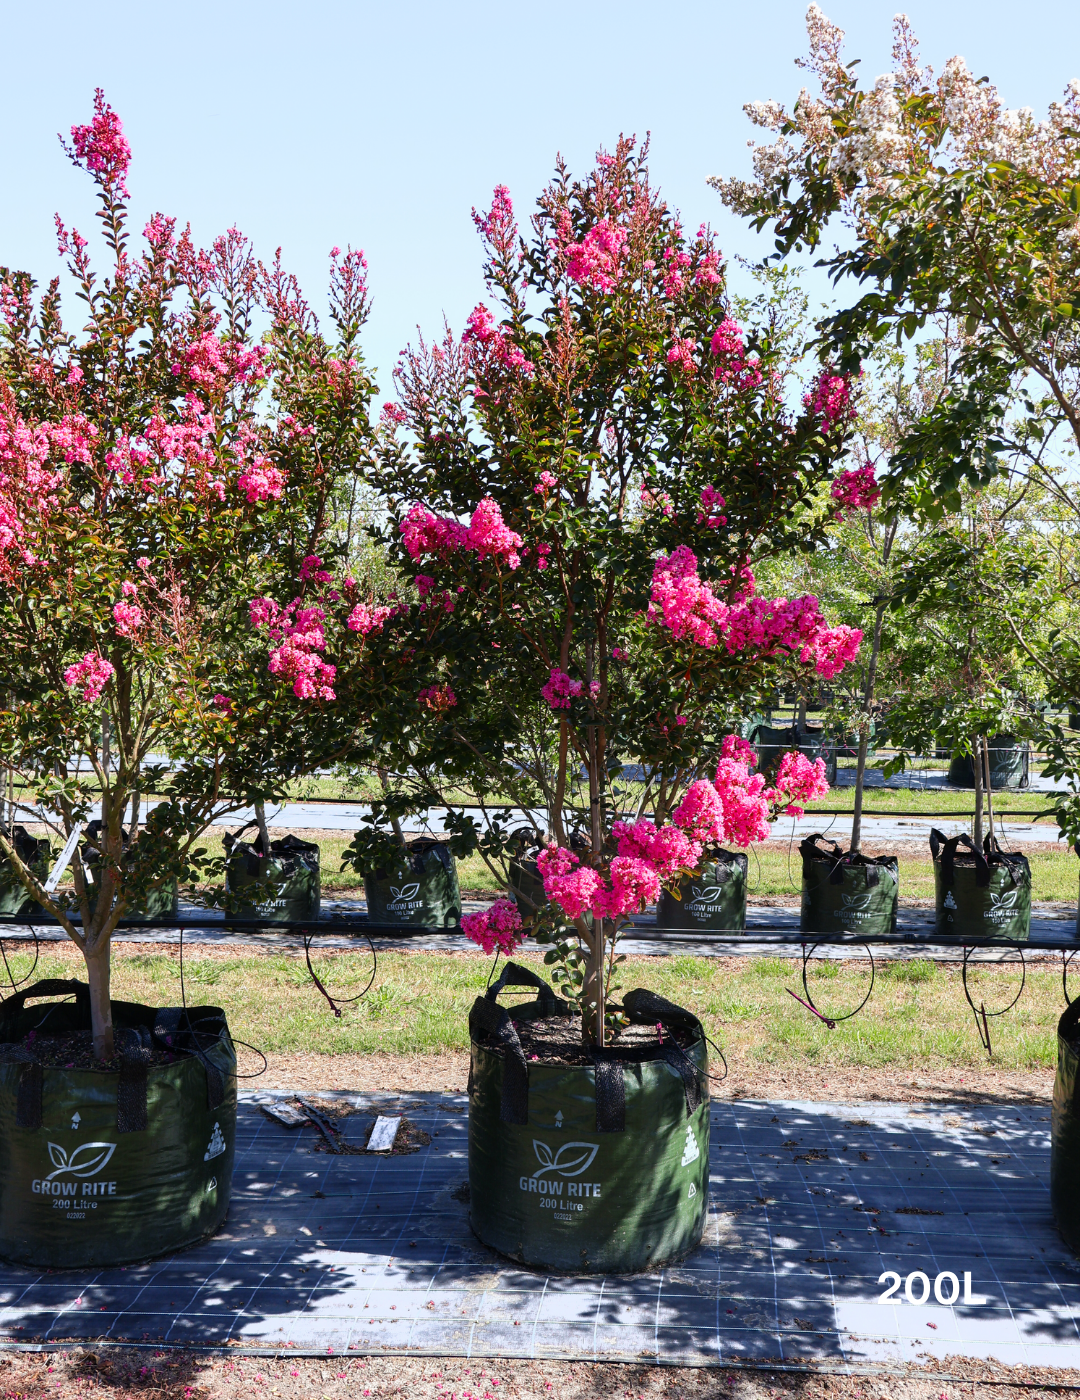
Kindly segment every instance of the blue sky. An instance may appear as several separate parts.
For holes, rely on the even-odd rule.
[[[526,6],[476,0],[452,5],[400,0],[395,5],[312,0],[307,5],[195,0],[179,8],[103,2],[15,5],[7,0],[3,20],[6,50],[0,261],[48,278],[58,266],[51,218],[55,210],[88,233],[93,223],[89,180],[66,164],[55,134],[89,118],[93,87],[100,85],[121,116],[135,155],[129,179],[137,227],[157,208],[191,223],[200,243],[236,223],[268,259],[278,244],[318,309],[323,303],[327,253],[334,244],[364,247],[375,303],[365,347],[386,392],[396,354],[420,326],[437,331],[444,311],[457,330],[482,292],[479,251],[469,213],[505,182],[523,215],[548,177],[558,150],[578,172],[622,131],[652,134],[652,176],[691,226],[711,219],[726,252],[760,257],[769,247],[725,213],[705,182],[708,174],[748,174],[746,100],[773,97],[790,102],[801,82],[792,60],[806,49],[803,0],[647,6],[636,0],[554,0]],[[1007,105],[1043,109],[1080,70],[1080,7],[1072,0],[1030,0],[1021,7],[996,0],[918,0],[907,8],[926,59],[938,68],[955,52],[997,84]],[[888,69],[892,7],[869,0],[822,4],[847,33],[847,56],[860,57],[869,78]]]

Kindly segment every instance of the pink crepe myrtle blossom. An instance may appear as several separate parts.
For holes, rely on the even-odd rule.
[[[695,840],[707,845],[720,843],[725,838],[724,813],[723,804],[714,785],[706,779],[694,781],[680,805],[673,814],[675,824],[686,831]]]
[[[860,510],[871,510],[881,497],[881,488],[877,481],[872,464],[866,464],[858,469],[841,471],[833,481],[831,487],[831,495],[839,504],[841,509],[836,512],[838,518],[842,519],[845,511]]]
[[[436,516],[417,503],[411,506],[399,528],[406,550],[414,561],[419,560],[424,554],[433,554],[444,557],[456,550],[464,547],[467,539],[467,528],[451,518]]]
[[[95,89],[94,114],[89,124],[71,126],[74,159],[83,162],[89,172],[102,175],[106,183],[116,183],[117,192],[124,197],[129,196],[125,180],[131,157],[131,148],[123,133],[122,122],[105,99],[103,89]]]
[[[380,412],[380,420],[393,428],[402,427],[407,421],[407,415],[405,411],[398,403],[387,402],[382,405]]]
[[[291,681],[296,698],[330,700],[336,699],[333,687],[337,667],[324,661],[319,653],[325,649],[326,641],[323,625],[326,614],[321,607],[302,607],[300,599],[295,599],[283,609],[272,599],[260,597],[249,601],[249,621],[258,630],[265,628],[271,640],[279,644],[269,653],[268,670],[283,681]]]
[[[480,946],[486,955],[490,955],[497,950],[508,957],[524,942],[525,936],[522,925],[522,919],[515,902],[507,898],[500,898],[486,908],[463,916],[461,920],[461,928],[465,935]]]
[[[852,392],[852,381],[848,376],[838,375],[824,368],[802,399],[804,408],[817,419],[824,433],[842,429],[854,419],[856,412]]]
[[[417,503],[411,506],[399,528],[407,551],[415,562],[428,553],[444,558],[460,549],[475,551],[481,560],[488,557],[504,560],[511,569],[517,569],[521,562],[522,537],[505,524],[499,504],[490,497],[485,497],[477,504],[467,527],[452,518],[435,516]]]
[[[650,863],[637,857],[619,855],[611,861],[609,874],[611,882],[610,889],[599,888],[593,896],[591,911],[595,918],[615,919],[643,911],[647,904],[653,903],[659,898],[662,882],[660,876]]]
[[[617,661],[625,661],[629,660],[629,652],[624,648],[620,646],[614,646],[611,651],[611,658]]]
[[[696,867],[702,853],[702,842],[693,834],[688,834],[678,826],[668,825],[657,828],[650,819],[640,819],[633,824],[617,821],[612,824],[612,834],[615,839],[619,855],[638,858],[649,863],[660,879],[672,879],[679,871]]]
[[[301,582],[311,579],[318,583],[331,583],[332,575],[322,567],[323,561],[321,557],[316,555],[309,555],[304,558],[301,566],[300,575]]]
[[[694,280],[696,287],[709,289],[717,286],[723,281],[720,270],[721,254],[718,249],[709,249],[702,258],[694,275]],[[701,228],[698,235],[700,240],[705,237],[705,229]]]
[[[727,517],[719,512],[723,510],[726,503],[722,494],[713,485],[706,485],[702,490],[700,498],[700,506],[696,518],[696,524],[710,529],[714,529],[727,524]]]
[[[130,639],[136,635],[144,619],[144,614],[141,607],[121,600],[113,606],[112,612],[115,630],[120,637]]]
[[[437,714],[444,713],[458,704],[457,697],[449,685],[445,684],[438,684],[421,690],[417,697],[418,702],[425,708]]]
[[[687,252],[671,247],[664,249],[663,257],[665,265],[665,273],[663,281],[664,294],[670,298],[678,297],[683,291],[686,285],[685,270],[690,267],[692,260]]]
[[[713,373],[716,380],[731,385],[739,391],[746,391],[757,387],[764,381],[758,358],[746,354],[742,328],[729,317],[723,320],[711,338],[709,351],[719,361]]]
[[[278,499],[282,497],[285,481],[284,473],[264,457],[256,456],[254,460],[237,478],[237,487],[246,494],[249,504],[256,504],[272,499]]]
[[[381,631],[387,619],[393,615],[396,610],[388,606],[357,603],[351,611],[346,621],[347,628],[364,636]]]
[[[468,529],[466,547],[476,552],[481,560],[489,556],[505,559],[511,569],[519,568],[520,561],[519,551],[523,543],[522,537],[507,527],[503,520],[500,507],[491,497],[486,497],[479,502],[472,515]]]
[[[232,699],[223,693],[217,692],[212,698],[212,703],[214,707],[220,711],[226,716],[232,716],[234,712],[234,703]]]
[[[581,695],[584,687],[580,680],[574,680],[557,666],[552,666],[549,679],[541,689],[541,695],[553,711],[570,708],[571,698]]]
[[[548,557],[551,552],[551,546],[545,543],[541,543],[536,546],[537,560],[537,567],[538,571],[544,571],[548,566],[549,562]]]
[[[468,318],[462,339],[466,344],[472,342],[489,352],[494,361],[503,368],[529,376],[535,372],[535,365],[513,341],[509,333],[496,324],[490,311],[482,304],[478,304]]]
[[[753,597],[753,574],[743,570],[743,588],[736,602],[729,604],[718,597],[709,583],[699,577],[696,557],[687,546],[679,546],[669,555],[656,560],[646,623],[666,627],[676,640],[687,640],[707,650],[722,644],[731,655],[752,650],[765,657],[784,650],[797,655],[803,664],[813,664],[819,675],[831,680],[855,657],[863,632],[843,625],[830,629],[821,614],[817,597],[809,595],[791,600]]]
[[[546,470],[540,473],[538,484],[534,488],[534,494],[538,494],[542,496],[546,499],[549,493],[558,487],[558,479],[554,474]]]
[[[690,338],[676,337],[667,353],[667,363],[678,369],[681,373],[687,376],[694,375],[696,368],[694,357],[698,344]]]
[[[751,775],[749,764],[734,757],[720,757],[714,782],[724,813],[725,841],[738,848],[745,848],[752,844],[767,840],[771,831],[769,820],[770,808],[770,795],[764,776],[757,773]]]
[[[628,234],[624,228],[604,218],[588,230],[581,243],[564,243],[563,254],[567,260],[566,269],[568,277],[576,283],[597,291],[609,292],[615,289],[620,273],[620,259],[628,240]]]
[[[826,776],[824,759],[819,758],[812,763],[801,752],[792,751],[784,754],[779,766],[775,784],[777,804],[785,814],[798,818],[803,816],[806,802],[826,796],[830,789]]]
[[[68,667],[63,674],[64,684],[69,688],[81,688],[83,701],[90,703],[99,699],[105,687],[115,674],[115,669],[111,663],[101,656],[99,652],[87,652],[80,661]]]
[[[566,848],[550,846],[538,854],[537,865],[543,881],[545,895],[549,901],[558,904],[568,918],[575,919],[589,912],[592,901],[603,883],[597,872],[588,866],[581,866],[578,857]]]
[[[732,759],[745,764],[750,768],[756,767],[758,759],[756,748],[740,735],[730,734],[723,737],[721,748],[721,758]]]

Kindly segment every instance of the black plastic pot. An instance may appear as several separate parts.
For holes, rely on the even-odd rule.
[[[46,980],[0,1002],[0,1257],[39,1268],[90,1268],[127,1263],[190,1246],[216,1231],[225,1219],[230,1201],[236,1130],[236,1059],[223,1011],[215,1007],[155,1009],[132,1003],[112,1002],[119,1070],[65,1069],[41,1062],[50,1038],[91,1027],[88,986],[76,981]],[[73,997],[76,1001],[23,1006],[28,997]],[[154,1051],[167,1053],[172,1062],[150,1064]]]
[[[1080,1253],[1080,1074],[1080,997],[1072,1001],[1059,1020],[1057,1031],[1058,1059],[1053,1095],[1050,1176],[1051,1203],[1056,1225],[1066,1244],[1076,1253]]]
[[[719,933],[741,933],[745,931],[746,918],[748,859],[746,853],[716,850],[702,863],[699,873],[680,881],[678,899],[665,888],[661,893],[657,908],[657,925],[659,929],[708,931]]]
[[[320,847],[290,834],[270,843],[269,858],[263,854],[260,835],[251,843],[239,840],[245,828],[237,836],[227,833],[223,840],[226,852],[226,887],[234,896],[229,907],[230,914],[237,919],[258,920],[272,924],[313,920],[319,918],[321,894]],[[244,890],[252,891],[245,899]]]
[[[818,934],[863,934],[869,937],[888,936],[896,931],[899,884],[898,859],[892,856],[873,858],[847,852],[820,834],[814,834],[800,842],[802,868],[801,931]]]
[[[364,880],[369,920],[374,924],[391,925],[407,925],[432,928],[457,927],[461,920],[461,900],[455,861],[446,842],[433,838],[422,837],[407,842],[399,864],[392,872],[382,868]]]
[[[129,904],[122,918],[133,923],[151,923],[178,918],[178,889],[176,880],[172,880],[150,890],[142,900]],[[83,867],[90,880],[88,892],[91,914],[96,910],[102,863],[102,856],[97,843],[103,824],[96,820],[88,825],[85,839],[80,850]],[[125,856],[130,860],[128,832],[122,829],[121,836]]]
[[[42,906],[29,895],[6,860],[0,857],[0,919],[16,921],[37,920],[47,917]],[[52,846],[47,838],[36,838],[29,834],[21,824],[9,829],[5,826],[1,828],[13,845],[17,855],[41,882],[47,878]]]
[[[594,1051],[591,1065],[526,1063],[515,1024],[541,1017],[568,1016],[569,1011],[540,977],[511,962],[485,996],[477,999],[470,1014],[469,1139],[470,1222],[481,1242],[531,1267],[590,1273],[633,1272],[670,1263],[698,1245],[707,1215],[709,1135],[708,1056],[703,1029],[695,1016],[646,991],[630,992],[623,1005],[631,1022],[664,1027],[663,1043],[621,1052],[617,1047]],[[506,984],[537,987],[537,1000],[513,1007],[513,1020],[496,998]],[[682,1050],[670,1035],[674,1027],[690,1034],[689,1046]]]
[[[1029,783],[1030,751],[1028,743],[1017,739],[1011,735],[995,735],[987,741],[991,790],[1016,790],[1028,787]],[[971,790],[975,786],[973,760],[972,755],[962,755],[952,758],[948,772],[948,781],[950,785]]]
[[[997,938],[1025,940],[1030,936],[1031,904],[1031,874],[1029,862],[1021,852],[1001,852],[988,835],[980,852],[966,833],[949,839],[935,829],[929,834],[935,877],[936,933],[942,936],[952,936],[958,941]]]

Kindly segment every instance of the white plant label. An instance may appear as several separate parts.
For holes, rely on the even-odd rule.
[[[43,887],[47,893],[53,893],[67,868],[84,825],[83,821],[78,821],[75,825]]]
[[[400,1117],[392,1117],[379,1115],[373,1127],[367,1143],[367,1152],[390,1152],[393,1147],[401,1121]]]

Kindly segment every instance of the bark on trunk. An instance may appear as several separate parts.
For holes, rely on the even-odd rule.
[[[981,848],[983,839],[983,797],[982,742],[980,738],[976,737],[973,743],[973,752],[972,759],[975,793],[975,809],[973,825],[973,841],[976,846]]]
[[[107,940],[102,948],[84,951],[90,995],[94,1052],[97,1059],[110,1059],[114,1053],[114,1041],[110,994],[111,963],[110,954],[110,944]]]
[[[265,813],[265,804],[260,801],[254,804],[255,816],[264,859],[269,856],[270,841]]]
[[[869,710],[873,699],[876,680],[876,673],[881,645],[885,604],[880,604],[877,608],[871,654],[868,665],[864,697],[864,710],[868,713],[860,729],[860,734],[850,852],[859,853],[861,846],[861,829],[864,789],[865,769],[869,738]]]

